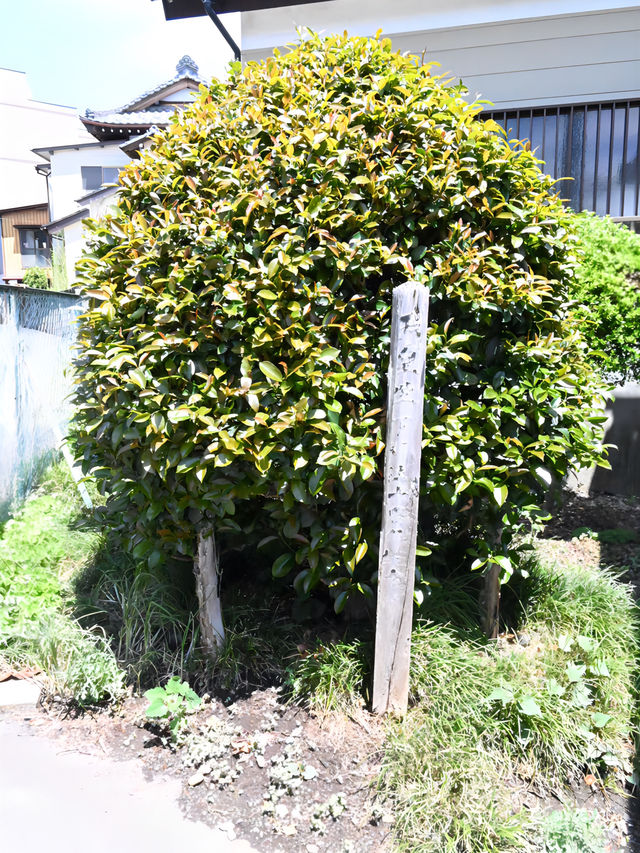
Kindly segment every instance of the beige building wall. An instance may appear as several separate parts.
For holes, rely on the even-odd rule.
[[[48,212],[46,204],[41,206],[7,212],[0,214],[2,253],[4,260],[4,267],[3,278],[22,278],[26,270],[22,265],[19,234],[18,226],[28,226],[37,227],[45,225],[48,221]]]

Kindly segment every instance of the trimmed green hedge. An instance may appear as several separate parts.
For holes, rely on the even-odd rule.
[[[379,537],[391,296],[394,285],[413,278],[432,290],[425,395],[420,555],[450,561],[453,547],[479,570],[497,562],[510,574],[513,533],[537,518],[550,479],[599,457],[603,403],[600,382],[586,359],[584,344],[566,306],[574,261],[571,221],[529,150],[510,146],[495,124],[477,120],[482,105],[466,101],[463,87],[450,85],[414,59],[392,52],[388,40],[311,36],[290,52],[234,71],[228,83],[215,82],[123,172],[118,211],[93,226],[92,255],[83,263],[88,292],[100,300],[81,325],[74,436],[85,469],[98,477],[113,523],[119,523],[137,555],[156,565],[168,553],[193,554],[195,532],[215,528],[241,544],[259,544],[276,576],[290,575],[303,596],[321,583],[329,586],[339,610],[353,593],[373,594]]]

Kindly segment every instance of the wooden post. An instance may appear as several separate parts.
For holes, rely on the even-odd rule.
[[[198,555],[194,567],[196,583],[196,590],[199,602],[199,621],[202,641],[206,652],[210,657],[215,658],[224,641],[224,629],[219,589],[220,583],[219,560],[213,531],[206,534],[200,533],[198,537]]]
[[[402,715],[406,712],[408,703],[410,651],[415,577],[415,563],[424,399],[424,389],[429,292],[423,284],[408,282],[394,288],[389,364],[383,511],[380,543],[373,694],[373,712],[381,714],[390,712]]]

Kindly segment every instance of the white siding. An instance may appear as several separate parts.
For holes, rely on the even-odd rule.
[[[77,282],[78,277],[75,266],[86,251],[87,234],[83,219],[67,225],[63,230],[64,240],[65,263],[67,272],[67,280],[70,287]],[[102,194],[88,201],[89,211],[85,218],[98,219],[105,215],[117,202],[117,189],[112,192]]]
[[[441,71],[463,79],[473,95],[478,94],[500,106],[525,106],[634,98],[640,97],[640,6],[618,2],[615,9],[602,9],[608,4],[581,2],[529,3],[515,2],[481,3],[476,0],[453,0],[446,6],[439,4],[439,12],[429,3],[418,0],[397,0],[393,4],[372,0],[364,7],[360,0],[332,0],[323,3],[243,14],[243,56],[247,61],[270,55],[272,48],[295,40],[295,24],[326,32],[347,30],[354,34],[372,34],[381,26],[397,48],[440,62]],[[509,16],[525,15],[537,12],[535,16],[509,21]]]
[[[121,167],[130,162],[129,158],[121,149],[120,142],[107,143],[51,152],[51,174],[49,179],[51,211],[52,220],[60,219],[78,210],[77,200],[88,192],[82,186],[81,167],[86,166]]]
[[[73,286],[77,279],[76,269],[75,268],[78,261],[83,254],[85,245],[84,236],[84,228],[82,220],[67,226],[64,230],[64,251],[68,286]]]
[[[4,69],[0,69],[0,209],[47,202],[46,180],[35,172],[35,165],[43,161],[32,153],[32,149],[45,144],[56,145],[70,143],[89,137],[78,119],[75,108],[39,102],[32,99],[25,73]]]

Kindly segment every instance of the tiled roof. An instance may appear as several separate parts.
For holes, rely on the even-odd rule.
[[[176,76],[141,94],[131,101],[117,109],[101,111],[87,109],[84,116],[89,119],[97,119],[106,123],[123,123],[107,121],[106,117],[124,113],[129,114],[135,114],[135,107],[155,95],[160,95],[164,90],[181,82],[191,82],[197,85],[206,84],[205,80],[199,76],[197,64],[188,56],[183,56],[176,65]],[[170,106],[153,105],[150,109],[165,110],[172,112],[176,109],[177,104]]]
[[[175,105],[161,110],[147,110],[143,111],[122,113],[118,111],[112,112],[105,111],[98,113],[97,112],[86,116],[86,120],[95,122],[106,125],[130,126],[135,127],[143,127],[154,124],[161,125],[166,125],[175,111]]]

